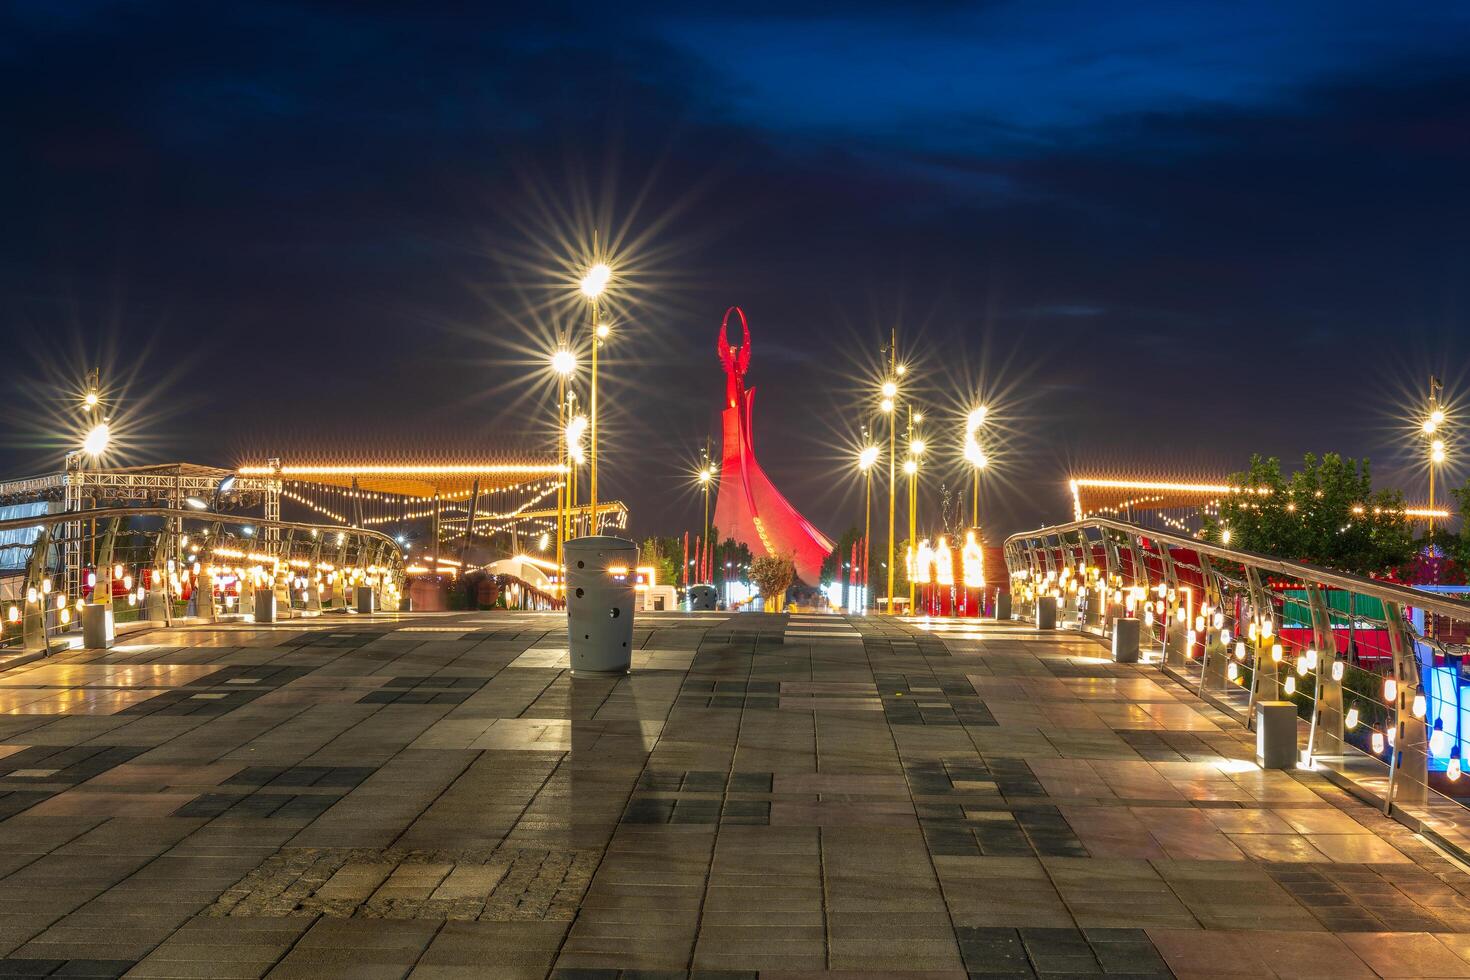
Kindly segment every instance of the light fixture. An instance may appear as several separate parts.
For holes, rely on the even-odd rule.
[[[858,462],[859,468],[863,470],[868,470],[876,463],[879,457],[880,451],[878,447],[870,445],[862,449],[859,455]]]
[[[190,496],[184,498],[183,503],[189,508],[202,511],[208,510],[208,503],[199,497]]]
[[[554,353],[550,360],[551,367],[555,372],[564,376],[569,375],[574,371],[576,364],[576,358],[572,351],[562,347]]]
[[[882,398],[890,400],[896,398],[898,387],[896,381],[888,380],[883,383],[881,387]]]
[[[580,280],[579,287],[583,295],[590,299],[594,299],[601,295],[610,280],[612,272],[609,266],[605,263],[597,263],[591,267],[585,275]]]
[[[972,434],[983,425],[986,417],[987,411],[986,406],[978,406],[975,408],[971,409],[967,416],[966,425],[966,430],[967,434]]]
[[[99,422],[87,432],[82,445],[82,453],[94,458],[99,457],[106,452],[110,442],[110,428],[107,422]]]

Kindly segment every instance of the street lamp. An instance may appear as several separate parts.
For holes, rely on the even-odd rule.
[[[865,519],[863,569],[864,573],[863,582],[864,610],[866,614],[868,598],[868,582],[867,573],[871,547],[870,543],[871,525],[871,497],[872,469],[880,456],[879,447],[869,444],[862,449],[858,457],[858,466],[864,476],[865,488]]]
[[[706,454],[705,463],[699,472],[698,477],[703,494],[704,514],[702,537],[704,544],[705,554],[713,555],[709,538],[710,534],[709,511],[709,494],[715,471]]]
[[[551,369],[558,375],[558,453],[557,464],[564,468],[558,495],[555,560],[558,578],[564,587],[563,560],[563,545],[569,523],[568,508],[568,490],[569,486],[565,432],[565,414],[566,386],[576,366],[576,355],[565,346],[560,346],[550,358]]]
[[[591,267],[581,279],[579,285],[581,293],[590,302],[593,331],[590,390],[590,477],[589,490],[591,521],[591,533],[595,534],[597,530],[597,513],[598,495],[597,476],[598,348],[611,331],[601,320],[599,312],[599,299],[612,278],[612,269],[605,263],[597,263]]]
[[[890,463],[888,488],[889,492],[888,521],[887,580],[888,612],[892,615],[894,596],[895,529],[896,459],[896,438],[895,399],[898,392],[898,383],[890,378],[883,383],[881,388],[882,398],[880,402],[880,410],[889,418],[890,450],[888,455]],[[889,369],[897,371],[891,364]]]
[[[110,425],[106,422],[98,422],[86,433],[82,445],[82,452],[94,460],[101,456],[107,451],[110,441]]]
[[[972,527],[978,527],[978,503],[981,472],[988,464],[988,460],[980,445],[978,434],[986,419],[988,412],[987,408],[982,405],[971,409],[966,418],[964,448],[963,452],[965,460],[970,464],[973,470],[972,501]]]
[[[1437,437],[1446,419],[1445,413],[1439,404],[1442,391],[1442,384],[1436,376],[1430,376],[1429,410],[1421,426],[1423,432],[1428,440],[1429,478],[1428,530],[1430,538],[1433,538],[1435,526],[1435,495],[1436,469],[1446,461],[1446,450],[1444,440]]]

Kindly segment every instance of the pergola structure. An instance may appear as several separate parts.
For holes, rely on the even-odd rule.
[[[278,488],[277,507],[280,499],[306,507],[313,513],[345,525],[376,528],[423,520],[430,521],[434,557],[446,542],[458,538],[463,549],[472,540],[507,531],[516,537],[555,530],[556,522],[556,496],[565,479],[566,467],[548,459],[527,458],[453,463],[296,463],[273,459],[263,464],[242,466],[236,471],[241,479],[266,480]],[[627,507],[619,501],[600,501],[597,507],[598,525],[606,530],[626,528]],[[590,527],[590,508],[584,504],[571,508],[572,527],[580,520]]]

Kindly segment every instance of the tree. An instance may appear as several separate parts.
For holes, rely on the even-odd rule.
[[[714,584],[722,589],[726,581],[745,581],[749,575],[753,557],[748,546],[731,538],[727,538],[716,546],[715,553]]]
[[[1244,550],[1302,561],[1356,574],[1379,574],[1409,561],[1414,551],[1413,531],[1402,513],[1404,502],[1399,491],[1373,490],[1369,463],[1331,453],[1321,456],[1305,454],[1302,467],[1286,480],[1277,459],[1252,456],[1249,468],[1228,478],[1233,491],[1221,499],[1218,515],[1206,519],[1202,533],[1206,540]]]
[[[765,599],[765,607],[767,611],[780,611],[784,603],[785,594],[790,587],[795,577],[794,563],[791,555],[768,555],[755,558],[751,565],[751,578],[760,593]]]
[[[679,570],[682,559],[682,540],[674,537],[648,537],[640,547],[639,560],[640,564],[654,566],[656,579],[659,584],[678,586],[680,581]]]
[[[847,567],[851,560],[854,545],[861,543],[862,531],[855,526],[849,528],[838,540],[833,550],[824,559],[821,565],[819,578],[821,587],[825,589],[834,583],[847,580],[851,575]]]

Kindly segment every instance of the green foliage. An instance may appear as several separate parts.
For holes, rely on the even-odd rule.
[[[748,546],[728,537],[724,542],[716,544],[715,551],[714,585],[722,587],[727,578],[731,581],[748,581],[753,557]],[[727,570],[726,563],[730,565]]]
[[[1248,470],[1230,475],[1229,484],[1237,490],[1220,501],[1219,516],[1206,519],[1203,530],[1204,539],[1243,550],[1315,564],[1347,572],[1370,576],[1396,567],[1411,559],[1415,549],[1411,524],[1402,516],[1403,498],[1399,491],[1373,490],[1369,463],[1330,453],[1321,457],[1308,453],[1300,469],[1287,480],[1276,457],[1252,456]]]
[[[657,583],[677,586],[680,581],[679,573],[683,552],[682,538],[660,536],[646,538],[639,549],[639,564],[650,565],[656,569],[656,579]]]
[[[843,566],[851,560],[854,544],[859,544],[862,536],[861,530],[855,526],[850,528],[839,538],[833,551],[824,558],[820,571],[820,584],[824,589],[836,582],[844,580],[846,571]]]
[[[1450,488],[1450,494],[1456,502],[1460,520],[1458,534],[1450,535],[1441,528],[1436,529],[1433,543],[1440,545],[1462,568],[1470,567],[1470,477],[1462,487]]]

